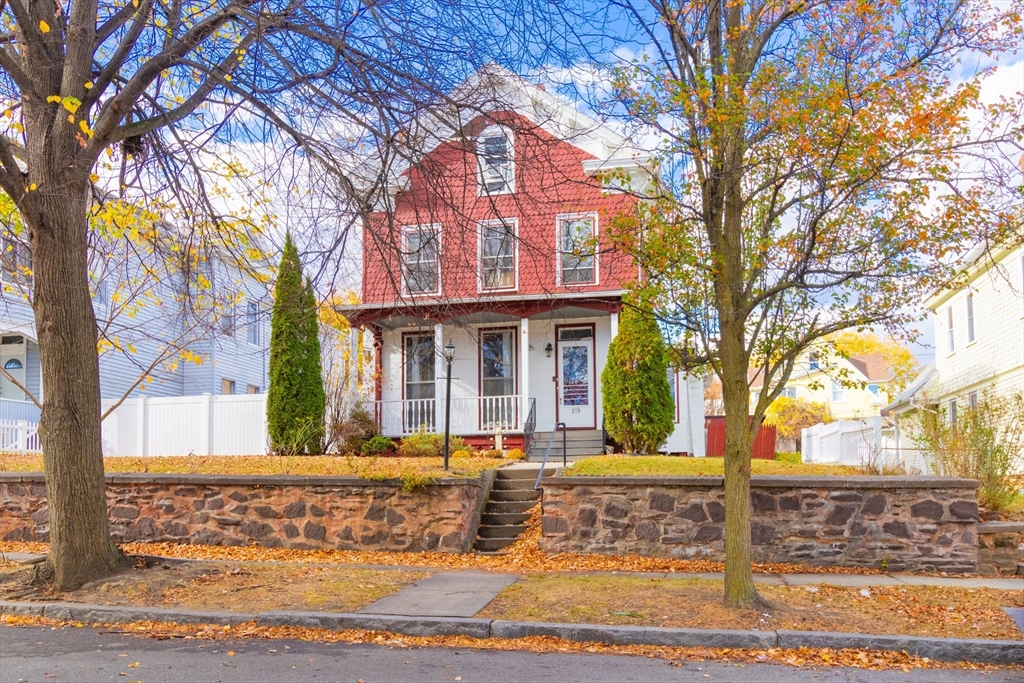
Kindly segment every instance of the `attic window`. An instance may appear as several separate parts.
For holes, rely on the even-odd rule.
[[[483,131],[477,142],[477,154],[480,171],[480,195],[506,194],[515,192],[515,171],[513,138],[510,131],[497,126],[491,126]]]
[[[21,361],[17,359],[9,359],[4,365],[4,369],[9,370],[22,369],[23,365]]]

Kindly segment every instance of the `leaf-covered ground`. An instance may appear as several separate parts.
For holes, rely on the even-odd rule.
[[[693,476],[724,475],[724,458],[699,458],[660,456],[599,456],[579,461],[565,471],[568,476]],[[865,474],[860,469],[851,467],[815,464],[793,463],[771,460],[752,459],[751,466],[753,475],[829,475],[844,476]]]
[[[244,613],[291,609],[304,611],[353,612],[414,582],[429,576],[429,572],[398,571],[339,566],[307,566],[291,564],[255,563],[159,562],[149,568],[137,567],[110,578],[90,583],[73,592],[44,592],[26,587],[29,569],[0,572],[0,599],[41,599],[109,605],[125,605],[206,609]]]
[[[240,639],[259,639],[268,641],[269,652],[286,646],[274,641],[298,640],[323,643],[371,644],[395,648],[437,647],[464,649],[529,651],[540,653],[613,654],[666,659],[674,666],[682,666],[684,662],[769,663],[803,667],[808,679],[814,678],[813,669],[834,666],[853,667],[872,670],[951,669],[981,671],[1024,670],[1023,666],[1003,666],[955,662],[939,662],[901,652],[854,649],[733,649],[687,648],[636,645],[622,646],[570,641],[549,637],[532,637],[517,639],[479,639],[463,636],[420,637],[361,630],[333,631],[313,628],[260,626],[253,622],[232,626],[202,625],[182,625],[154,622],[138,622],[130,624],[101,624],[93,627],[130,633],[147,638],[222,641]],[[0,615],[0,624],[9,627],[87,627],[81,623],[15,615]]]
[[[944,637],[1021,640],[1022,634],[1001,607],[1024,606],[1024,592],[920,586],[851,588],[826,585],[802,586],[759,585],[760,594],[780,608],[770,613],[727,609],[722,605],[723,581],[694,578],[682,579],[658,579],[624,576],[530,575],[507,588],[477,616],[499,619],[579,623],[643,625],[688,628],[765,629],[809,630]]]
[[[341,476],[355,476],[374,480],[391,479],[406,479],[411,476],[435,479],[445,477],[476,477],[485,470],[500,466],[504,460],[483,457],[451,458],[449,472],[443,471],[443,458],[398,458],[326,456],[253,456],[104,457],[105,472],[142,473],[257,475]],[[0,471],[15,472],[44,472],[43,456],[0,453]]]

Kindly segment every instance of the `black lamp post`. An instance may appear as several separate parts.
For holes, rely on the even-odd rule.
[[[450,339],[443,349],[443,355],[447,363],[446,380],[446,399],[445,422],[444,451],[444,470],[447,471],[449,467],[450,434],[451,374],[451,366],[455,353],[455,347]]]

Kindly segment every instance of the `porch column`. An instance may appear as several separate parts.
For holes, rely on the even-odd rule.
[[[520,326],[521,330],[519,348],[520,352],[519,367],[519,389],[521,397],[520,402],[520,413],[518,421],[518,426],[521,430],[524,426],[529,412],[529,398],[530,394],[529,387],[529,318],[523,317],[520,322]]]
[[[616,337],[618,332],[618,328],[619,316],[618,312],[610,312],[610,337],[613,341]]]
[[[435,372],[435,414],[434,431],[438,433],[443,433],[445,396],[446,387],[445,382],[446,364],[442,352],[445,342],[443,336],[443,323],[436,323],[434,328]]]

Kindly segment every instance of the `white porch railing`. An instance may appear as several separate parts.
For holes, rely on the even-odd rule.
[[[820,424],[801,430],[803,462],[830,463],[859,467],[870,465],[881,467],[893,467],[902,463],[894,439],[883,432],[882,417],[876,416],[861,420],[840,420],[827,424]]]
[[[451,398],[451,411],[450,430],[452,434],[490,434],[500,427],[503,432],[521,431],[523,426],[520,413],[521,397],[517,395],[500,396],[458,397]],[[383,436],[403,436],[419,431],[438,432],[444,430],[444,398],[436,399],[417,399],[372,401],[365,404],[367,411],[375,417]]]
[[[41,442],[38,433],[38,423],[21,420],[5,420],[0,420],[0,451],[9,451],[24,453],[42,453]]]

